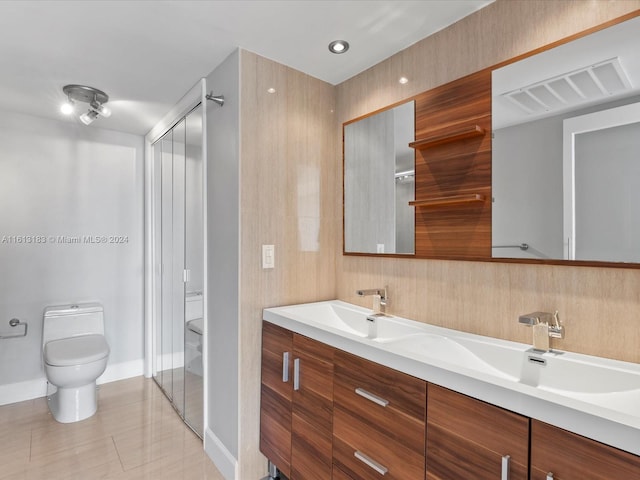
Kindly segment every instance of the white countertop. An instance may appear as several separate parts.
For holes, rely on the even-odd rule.
[[[559,427],[640,456],[640,387],[635,383],[640,377],[640,365],[556,350],[545,353],[535,352],[528,345],[465,333],[393,316],[394,323],[407,328],[419,328],[421,332],[456,342],[472,342],[476,345],[486,345],[509,354],[504,360],[509,363],[514,358],[534,357],[548,361],[546,375],[552,374],[556,360],[575,369],[569,371],[581,376],[591,368],[606,373],[610,367],[613,379],[619,371],[621,382],[628,378],[620,375],[631,375],[633,386],[622,391],[608,391],[595,385],[586,392],[578,391],[568,392],[551,388],[543,389],[526,383],[517,377],[517,366],[505,365],[505,369],[495,369],[481,361],[477,365],[460,363],[437,353],[426,353],[406,348],[407,342],[395,341],[373,340],[361,332],[339,325],[324,313],[334,306],[357,315],[371,315],[371,310],[339,301],[331,301],[263,309],[263,320],[345,351],[424,380],[512,411]],[[588,383],[590,379],[577,379]],[[507,374],[510,370],[514,370],[514,375]],[[305,315],[309,310],[315,315]]]

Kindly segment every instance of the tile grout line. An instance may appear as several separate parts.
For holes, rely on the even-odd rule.
[[[113,435],[111,435],[112,442],[118,456],[118,459],[122,469],[122,473],[126,471],[119,452],[115,439]]]

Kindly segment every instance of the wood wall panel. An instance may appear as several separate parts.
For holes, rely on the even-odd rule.
[[[468,194],[484,195],[484,202],[469,204],[465,203],[436,207],[415,207],[415,256],[425,258],[491,258],[491,73],[489,69],[477,73],[436,88],[416,97],[416,143],[425,138],[436,138],[440,140],[417,150],[415,164],[415,200],[419,201]],[[460,139],[459,131],[476,126],[481,133],[476,136]],[[449,130],[451,141],[446,141]]]

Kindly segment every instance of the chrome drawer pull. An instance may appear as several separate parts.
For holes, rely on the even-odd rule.
[[[377,472],[381,475],[385,475],[388,471],[388,469],[372,459],[359,451],[355,451],[354,456],[359,460]]]
[[[361,388],[356,388],[355,393],[365,398],[370,401],[375,403],[383,407],[388,407],[389,401],[376,395],[369,392]]]
[[[546,478],[546,480],[554,480],[554,474],[552,472],[548,472]]]
[[[293,390],[298,391],[300,387],[300,359],[298,358],[294,360],[294,369]]]
[[[283,355],[283,362],[282,377],[282,381],[286,384],[289,380],[289,352],[284,352]]]
[[[510,476],[510,455],[506,455],[502,457],[502,463],[501,480],[509,480]]]

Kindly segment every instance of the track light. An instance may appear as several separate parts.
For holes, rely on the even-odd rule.
[[[111,112],[110,108],[97,102],[92,102],[90,106],[92,110],[96,112],[100,115],[106,118],[108,118],[111,116]]]
[[[98,116],[98,112],[94,110],[89,110],[89,111],[79,116],[79,120],[85,125],[90,125]]]
[[[61,112],[65,115],[69,115],[73,113],[75,109],[74,102],[69,99],[68,101],[63,103],[60,108]]]
[[[62,113],[68,115],[74,112],[76,102],[82,102],[90,104],[87,112],[79,116],[79,120],[85,125],[89,125],[100,116],[107,118],[111,116],[111,110],[105,104],[109,99],[108,95],[102,91],[92,87],[81,85],[67,85],[63,87],[64,94],[67,95],[67,101],[61,107]]]

